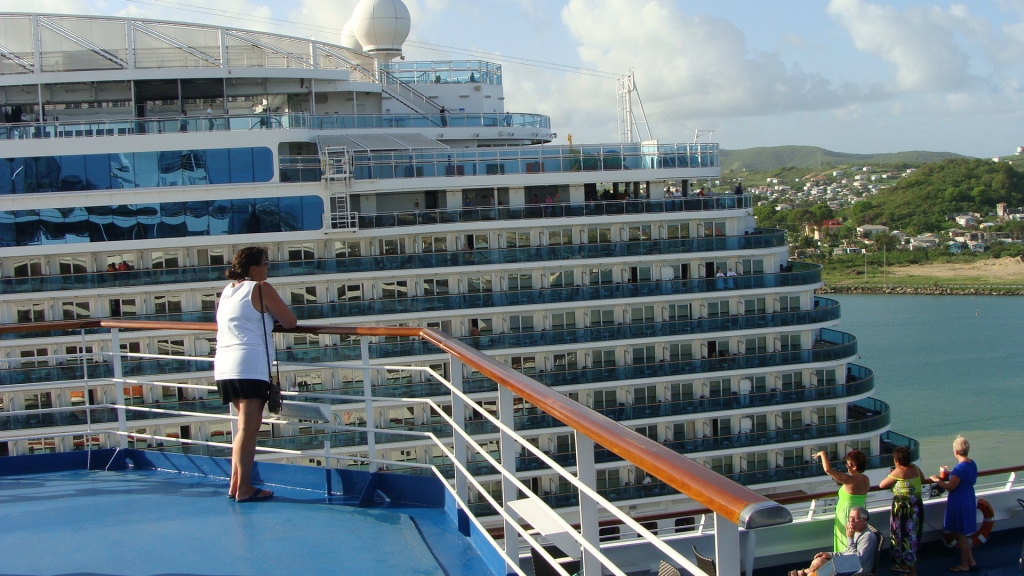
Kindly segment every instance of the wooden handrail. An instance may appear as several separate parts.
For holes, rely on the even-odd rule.
[[[274,328],[277,332],[342,335],[416,337],[423,338],[523,398],[555,419],[592,439],[595,443],[628,461],[699,503],[743,528],[750,529],[792,522],[790,511],[778,503],[720,475],[680,454],[566,397],[467,345],[438,331],[426,328],[307,326],[297,326],[291,329]],[[201,331],[216,331],[216,323],[197,323],[119,320],[88,320],[0,326],[0,333],[30,332],[44,330],[66,330],[100,328],[153,329]]]

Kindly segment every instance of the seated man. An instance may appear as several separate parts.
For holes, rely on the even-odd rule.
[[[791,571],[788,576],[808,576],[827,564],[835,556],[853,556],[859,560],[861,568],[856,574],[869,574],[873,569],[878,546],[878,540],[876,535],[868,529],[869,512],[863,507],[857,506],[850,509],[847,527],[848,546],[843,552],[835,553],[822,552],[816,555],[808,569]]]

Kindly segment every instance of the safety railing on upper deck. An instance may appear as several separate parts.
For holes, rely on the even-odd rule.
[[[437,128],[533,128],[551,130],[550,117],[540,114],[518,113],[460,113],[443,114],[342,114],[314,115],[307,113],[273,113],[105,119],[101,120],[71,120],[0,124],[0,140],[72,138],[85,138],[152,134],[216,132],[287,129],[333,130]]]
[[[430,439],[455,468],[454,486],[444,483],[483,535],[487,533],[472,512],[469,486],[505,520],[502,545],[488,536],[489,543],[504,556],[507,569],[526,576],[519,566],[520,538],[527,543],[562,576],[571,575],[538,541],[538,532],[580,562],[582,573],[597,576],[604,569],[621,576],[626,572],[609,560],[599,541],[598,508],[602,509],[641,535],[659,554],[693,574],[701,574],[696,564],[656,537],[596,490],[595,448],[617,455],[714,512],[718,574],[739,575],[741,558],[740,527],[748,530],[792,522],[790,511],[692,461],[682,455],[616,423],[470,347],[439,332],[420,328],[352,328],[303,326],[287,332],[360,337],[362,350],[363,396],[293,392],[290,396],[363,402],[365,426],[336,426],[329,420],[322,428],[366,433],[368,457],[332,455],[329,444],[314,454],[327,462],[333,459],[364,460],[372,467],[382,462],[376,452],[377,432]],[[75,431],[3,438],[7,441],[71,436],[86,448],[99,447],[93,439],[98,434],[114,434],[123,448],[141,439],[217,448],[226,444],[128,432],[128,412],[170,413],[199,419],[230,420],[232,416],[126,405],[122,386],[149,385],[180,388],[211,388],[206,386],[137,380],[123,376],[121,358],[154,356],[108,352],[113,364],[113,403],[90,406],[90,390],[104,383],[88,373],[81,384],[85,406],[79,407],[0,413],[0,417],[35,413],[85,411],[85,422]],[[428,398],[386,400],[375,396],[372,373],[396,368],[369,364],[369,337],[419,337],[449,355],[451,381],[429,368],[401,367],[431,375],[450,391],[451,407],[448,412]],[[575,430],[577,474],[570,473],[552,457],[514,432],[515,395]],[[578,491],[580,529],[576,529],[514,475],[523,450],[555,472]],[[374,404],[390,402],[425,404],[452,429],[453,438],[451,448],[432,432],[380,429],[375,425]],[[111,350],[120,350],[120,329],[216,331],[216,324],[179,324],[120,321],[76,321],[78,329],[111,329]],[[500,384],[496,415],[467,396],[462,375],[464,365]],[[470,408],[500,431],[499,454],[492,455],[467,432],[466,415]],[[471,456],[501,473],[502,495],[497,498],[477,480],[468,466]],[[93,429],[92,408],[117,411],[117,431],[108,426]],[[259,451],[287,457],[315,455],[309,451],[262,447]],[[389,462],[393,465],[425,469],[444,479],[446,475],[431,464]],[[288,402],[308,420],[317,405]],[[752,566],[752,546],[741,549],[747,566]],[[7,326],[0,330],[15,331],[24,328]]]

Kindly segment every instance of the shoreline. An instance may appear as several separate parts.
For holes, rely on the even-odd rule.
[[[1011,286],[997,286],[989,287],[965,286],[882,285],[826,285],[815,290],[815,294],[880,294],[903,295],[982,295],[1005,296],[1017,296],[1024,295],[1024,286],[1015,285]]]

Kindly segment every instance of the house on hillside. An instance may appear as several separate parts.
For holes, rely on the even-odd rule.
[[[805,235],[812,236],[816,240],[823,240],[827,231],[830,230],[835,230],[837,231],[843,227],[843,225],[841,221],[837,219],[827,219],[818,224],[808,223],[805,227]]]
[[[973,215],[959,215],[954,218],[959,225],[967,227],[975,227],[978,222],[978,218]]]
[[[939,244],[939,239],[935,233],[927,233],[911,238],[909,246],[911,250],[930,249],[935,247]]]
[[[884,232],[888,232],[889,230],[888,226],[876,225],[868,225],[858,226],[856,229],[860,238],[869,239],[878,234]]]
[[[968,244],[972,252],[980,253],[986,251],[987,245],[981,242],[972,242]]]

